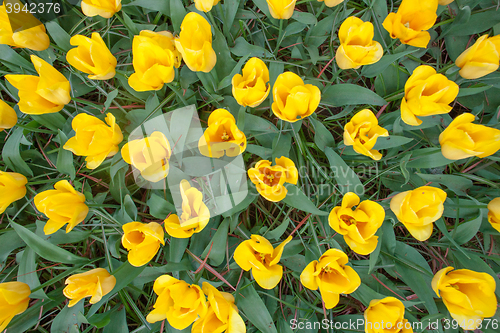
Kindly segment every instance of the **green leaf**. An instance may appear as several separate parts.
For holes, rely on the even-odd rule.
[[[469,16],[471,18],[462,23],[457,24],[451,23],[452,27],[449,29],[448,35],[453,36],[465,36],[483,33],[485,31],[491,28],[496,24],[500,23],[500,15],[494,15],[489,11],[478,13]]]
[[[230,1],[224,2],[223,6],[224,10],[224,18],[223,31],[226,36],[229,36],[231,28],[232,28],[234,20],[240,4],[240,0],[234,0]]]
[[[441,148],[421,148],[423,149],[416,150],[412,152],[412,157],[406,166],[409,168],[433,168],[443,166],[455,162],[444,157],[441,152]]]
[[[105,103],[104,102],[105,111],[108,110],[108,109],[113,101],[117,96],[119,91],[118,89],[115,89],[113,90],[107,94],[107,97]]]
[[[457,97],[463,97],[472,95],[480,93],[485,91],[493,87],[492,85],[483,85],[478,87],[460,88]]]
[[[23,128],[17,127],[14,131],[10,136],[4,146],[2,152],[2,159],[9,169],[22,174],[26,176],[34,176],[32,171],[21,156],[20,151],[21,141],[23,137]]]
[[[334,150],[327,146],[325,150],[325,155],[327,156],[330,166],[330,167],[334,174],[334,177],[339,187],[340,192],[344,194],[349,192],[353,192],[360,196],[364,194],[364,187],[359,178],[354,172]]]
[[[81,323],[78,319],[78,314],[84,312],[83,306],[85,302],[82,300],[76,304],[72,307],[65,306],[57,315],[54,319],[51,326],[51,333],[68,333],[79,332],[79,327]]]
[[[36,259],[36,254],[30,247],[26,247],[23,252],[20,263],[19,262],[17,281],[22,282],[28,284],[31,290],[35,289],[41,285],[38,277]],[[37,299],[48,299],[48,297],[42,289],[36,291],[31,293],[30,298]]]
[[[123,4],[123,7],[139,7],[156,11],[158,11],[167,16],[170,16],[170,3],[169,1],[161,0],[137,0],[131,2],[127,4]]]
[[[395,147],[399,147],[404,145],[412,141],[413,141],[413,139],[402,136],[390,135],[392,136],[382,137],[378,137],[375,145],[372,149],[378,150],[383,149],[387,149]]]
[[[322,122],[312,117],[307,118],[309,119],[314,128],[315,132],[314,139],[315,143],[321,151],[324,151],[326,147],[334,147],[335,145],[335,141],[332,134],[331,133],[322,123]]]
[[[370,78],[374,77],[378,75],[384,71],[387,67],[399,59],[407,55],[417,51],[417,49],[412,49],[414,50],[410,50],[398,53],[385,55],[377,62],[374,64],[362,67],[361,75]]]
[[[19,73],[21,68],[25,70],[30,74],[35,74],[36,72],[31,62],[22,57],[22,56],[7,45],[3,44],[0,44],[0,52],[2,61],[2,65],[6,66],[14,73]]]
[[[57,157],[56,163],[56,167],[59,172],[67,174],[73,181],[76,175],[76,171],[73,162],[73,153],[70,151],[63,148],[64,144],[66,143],[68,139],[64,133],[59,129],[58,141],[60,145],[59,150]]]
[[[124,12],[126,11],[121,11],[121,12],[123,16],[123,22],[129,33],[129,34],[133,35],[137,35],[139,34],[139,30],[137,26],[130,17]]]
[[[452,232],[453,238],[459,245],[466,243],[472,239],[478,232],[482,222],[484,214],[482,209],[479,210],[479,215],[475,218],[471,220],[462,223],[458,225],[454,231]]]
[[[416,175],[429,182],[435,182],[443,185],[447,187],[458,195],[466,195],[465,191],[472,187],[473,183],[471,180],[458,175],[436,174],[430,174],[416,173]]]
[[[127,324],[125,307],[124,309],[123,307],[122,309],[118,311],[112,312],[110,316],[110,320],[109,324],[104,327],[103,332],[104,333],[129,333],[128,324]]]
[[[240,289],[241,296],[237,296],[237,305],[240,310],[243,311],[246,316],[255,327],[263,333],[277,333],[277,331],[272,318],[265,304],[256,292],[252,283],[245,278],[245,284],[246,286]]]
[[[317,21],[316,16],[311,13],[305,12],[294,11],[292,17],[292,19],[298,20],[297,21],[308,25],[317,24]]]
[[[272,57],[272,53],[263,48],[259,46],[250,44],[242,37],[237,37],[234,47],[230,49],[233,54],[241,57],[246,56],[251,57],[268,58]]]
[[[55,21],[50,21],[45,23],[45,27],[54,41],[57,46],[61,48],[66,52],[73,47],[70,43],[70,35]]]
[[[225,218],[219,226],[215,234],[211,239],[210,242],[205,249],[202,255],[203,258],[205,258],[209,250],[210,250],[209,258],[210,260],[210,264],[215,266],[219,266],[223,262],[226,252],[227,239],[229,226],[230,218]],[[212,247],[211,251],[210,247]]]
[[[137,208],[135,204],[130,195],[126,194],[128,195],[125,195],[123,205],[122,207],[126,209],[125,210],[129,217],[131,217],[134,221],[137,220]]]
[[[285,217],[279,226],[272,230],[267,232],[266,234],[266,238],[274,238],[277,242],[280,238],[285,232],[290,222],[290,218],[289,217]]]
[[[321,103],[337,107],[337,106],[354,105],[362,105],[364,104],[382,106],[388,103],[385,100],[374,92],[361,86],[345,83],[347,84],[337,84],[329,86],[322,92],[322,98]]]
[[[246,62],[250,55],[246,55],[242,57],[234,67],[229,75],[223,78],[217,87],[219,90],[227,87],[232,84],[232,79],[236,74],[240,73],[241,70],[243,66]],[[182,67],[187,69],[187,66]]]
[[[40,256],[50,261],[71,264],[78,264],[87,263],[89,259],[80,257],[69,252],[43,239],[24,227],[16,223],[11,221],[10,223],[19,236],[24,242]]]
[[[187,13],[184,6],[183,2],[180,0],[170,0],[170,11],[169,15],[172,21],[173,29],[176,32],[180,32],[180,28],[182,21]]]
[[[4,262],[13,250],[14,250],[25,245],[25,243],[17,234],[13,229],[4,233],[0,237],[0,263]]]
[[[316,215],[324,216],[329,214],[329,212],[323,211],[317,208],[315,204],[309,199],[300,188],[292,184],[287,184],[285,184],[286,189],[287,187],[288,192],[286,196],[282,201],[284,203],[299,210]]]

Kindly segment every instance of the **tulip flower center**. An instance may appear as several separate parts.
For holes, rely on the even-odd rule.
[[[278,172],[272,171],[267,169],[267,170],[264,171],[265,175],[263,180],[265,184],[269,186],[273,186],[278,184],[281,177],[281,172],[277,171]]]
[[[409,22],[405,22],[407,23],[404,23],[404,26],[407,28],[409,28],[410,23]]]
[[[456,290],[459,290],[459,286],[458,285],[450,284],[449,286]]]
[[[221,139],[224,141],[229,141],[230,139],[230,137],[224,129],[223,135],[222,133]]]
[[[348,226],[352,225],[356,225],[357,223],[357,222],[353,217],[345,215],[342,215],[341,217],[342,221],[344,221]]]

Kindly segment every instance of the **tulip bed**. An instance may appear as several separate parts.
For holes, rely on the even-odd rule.
[[[496,0],[425,1],[347,0],[83,0],[76,5],[67,0],[56,0],[53,6],[31,12],[19,0],[4,0],[0,13],[0,331],[15,332],[266,332],[460,332],[467,331],[498,332],[500,315],[496,315],[500,267],[500,9]]]

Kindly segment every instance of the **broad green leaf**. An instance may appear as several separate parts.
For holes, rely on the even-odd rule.
[[[471,180],[458,175],[436,174],[429,174],[417,173],[415,174],[427,181],[436,182],[443,185],[447,187],[458,195],[466,195],[465,191],[472,187],[473,183]]]
[[[205,250],[202,255],[202,258],[205,258],[208,252],[210,251],[209,257],[211,265],[218,266],[221,264],[224,259],[226,252],[227,239],[230,219],[229,218],[225,218],[220,225],[219,225],[215,234],[211,239]]]
[[[362,67],[361,75],[367,77],[371,78],[376,76],[384,71],[388,66],[396,61],[401,58],[416,51],[418,51],[416,49],[410,50],[398,53],[384,55],[379,61],[374,64]]]
[[[45,23],[45,27],[50,35],[57,45],[58,47],[62,48],[66,52],[73,47],[70,43],[70,36],[61,26],[57,21],[50,21]]]
[[[14,230],[9,230],[11,231],[7,231],[0,236],[0,263],[4,262],[10,254],[14,250],[25,245],[25,243],[17,234]]]
[[[51,333],[68,333],[79,332],[79,327],[81,323],[78,319],[78,314],[84,312],[84,300],[78,301],[78,303],[71,307],[65,306],[57,315],[54,319],[51,326]]]
[[[246,279],[244,281],[246,286],[240,289],[240,295],[237,296],[236,304],[241,311],[243,312],[253,325],[263,333],[277,333],[277,331],[272,318],[265,304],[256,292],[252,283]]]
[[[56,167],[60,172],[68,175],[73,181],[76,175],[76,171],[73,162],[73,153],[70,151],[63,148],[64,144],[66,143],[68,139],[66,135],[59,129],[58,141],[60,145],[59,150],[57,157],[56,163]]]
[[[464,244],[471,240],[478,232],[482,222],[484,218],[483,210],[481,208],[479,211],[479,215],[475,218],[471,220],[462,223],[458,225],[454,231],[452,232],[453,238],[458,244]]]
[[[40,282],[38,276],[36,258],[36,254],[30,247],[26,247],[23,252],[20,264],[19,262],[17,281],[22,282],[28,284],[31,290],[32,290],[40,286]],[[48,299],[48,297],[42,289],[36,291],[31,293],[30,298],[37,299]]]
[[[170,2],[170,13],[168,14],[172,20],[173,27],[175,32],[179,33],[180,32],[180,28],[182,21],[187,13],[183,3],[182,0],[169,0]]]
[[[174,204],[167,201],[163,198],[152,192],[151,196],[147,202],[149,209],[150,214],[154,216],[155,218],[163,220],[171,213],[176,213],[176,210]]]
[[[232,54],[242,57],[245,56],[253,57],[266,58],[272,57],[271,53],[265,49],[259,46],[250,44],[242,37],[237,37],[234,47],[230,49]]]
[[[2,159],[9,169],[22,174],[26,176],[33,176],[33,172],[20,155],[20,151],[21,141],[23,137],[23,128],[17,127],[7,140],[3,147],[2,154]]]
[[[327,87],[322,93],[322,98],[321,103],[333,106],[360,105],[364,104],[382,106],[388,103],[385,100],[374,92],[361,86],[345,83],[347,84],[335,84]]]
[[[103,332],[104,333],[129,333],[129,331],[127,321],[125,308],[122,308],[122,309],[118,311],[112,312],[110,316],[110,320],[109,324],[104,327]]]
[[[491,28],[496,24],[500,23],[500,15],[495,15],[489,11],[478,13],[471,15],[469,19],[464,22],[457,24],[451,23],[451,27],[447,35],[454,36],[465,36],[483,33],[485,31]]]
[[[305,12],[294,11],[292,17],[292,19],[298,20],[297,21],[308,25],[317,24],[317,21],[316,16],[311,13]]]
[[[407,165],[408,168],[433,168],[443,166],[455,162],[446,158],[442,155],[440,148],[423,148],[412,152],[412,156],[410,160]]]
[[[358,177],[353,171],[335,151],[329,147],[326,147],[325,152],[335,179],[338,185],[340,191],[344,194],[349,192],[353,192],[360,196],[364,194],[364,187]]]
[[[10,223],[19,236],[32,249],[40,256],[50,261],[71,264],[80,264],[85,263],[89,261],[89,259],[77,256],[66,250],[45,240],[38,236],[34,233],[26,228],[16,223],[11,221]]]
[[[136,0],[127,4],[123,4],[123,7],[139,7],[156,11],[158,11],[167,16],[170,16],[170,3],[169,1],[161,0]]]
[[[277,242],[284,233],[288,227],[291,218],[287,217],[283,219],[284,220],[280,223],[281,224],[272,230],[267,232],[266,234],[266,238],[274,238]]]
[[[285,187],[287,188],[288,192],[286,196],[282,201],[284,203],[299,210],[310,213],[316,215],[328,215],[330,212],[323,211],[317,208],[315,204],[308,198],[300,188],[292,184],[286,184]]]
[[[322,122],[312,117],[307,118],[309,119],[311,123],[314,127],[315,132],[314,139],[315,143],[321,151],[324,151],[326,147],[334,147],[335,145],[335,141],[332,134],[331,133],[322,123]]]
[[[378,150],[383,149],[387,149],[395,147],[400,147],[412,141],[413,141],[413,139],[402,136],[390,135],[391,136],[383,137],[378,137],[375,145],[372,149]]]

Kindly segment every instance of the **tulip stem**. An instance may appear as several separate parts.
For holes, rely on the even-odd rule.
[[[237,125],[237,126],[241,131],[244,127],[245,123],[246,110],[246,106],[241,106],[238,112]]]
[[[275,49],[273,53],[276,56],[278,52],[280,46],[283,38],[284,38],[283,31],[283,19],[280,19],[279,22],[279,31],[276,48]]]

